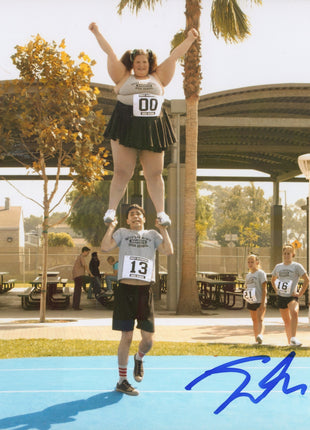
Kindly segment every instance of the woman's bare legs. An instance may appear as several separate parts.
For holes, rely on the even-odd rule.
[[[146,182],[148,191],[154,205],[157,213],[164,212],[164,181],[162,175],[163,166],[164,160],[164,152],[158,153],[146,150],[142,150],[140,154],[140,160],[143,170],[144,175]]]
[[[298,301],[292,300],[294,301],[289,302],[288,307],[290,313],[291,319],[291,337],[295,337],[296,335],[298,323],[299,304]]]
[[[113,176],[111,183],[109,197],[109,209],[113,209],[116,210],[120,201],[123,196],[126,189],[128,183],[133,175],[136,163],[137,153],[136,149],[127,147],[123,145],[120,145],[118,141],[111,140],[111,144],[113,160],[113,166],[114,171]]]
[[[252,319],[253,325],[254,336],[256,340],[259,335],[260,337],[261,341],[264,333],[264,326],[263,322],[266,309],[265,306],[263,309],[259,308],[255,311],[254,310],[250,310],[250,314]]]
[[[106,220],[106,216],[112,209],[112,214],[109,213],[108,218],[113,219],[115,215],[115,211],[126,189],[128,183],[133,175],[136,163],[137,150],[133,148],[129,148],[122,145],[117,141],[111,141],[114,170],[113,178],[111,182],[109,198],[109,209],[104,218],[107,223],[112,221]],[[164,152],[158,153],[146,150],[140,151],[140,161],[143,169],[148,191],[160,220],[161,225],[171,225],[170,218],[164,212],[164,181],[162,175],[164,160]]]
[[[290,315],[289,310],[288,308],[282,309],[280,307],[280,313],[285,326],[285,330],[288,342],[289,343],[292,336],[291,333],[291,319]]]

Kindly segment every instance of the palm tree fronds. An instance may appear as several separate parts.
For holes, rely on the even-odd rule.
[[[129,9],[131,13],[135,13],[138,14],[138,13],[143,6],[150,10],[150,9],[154,10],[155,6],[157,3],[161,4],[163,0],[121,0],[119,4],[118,5],[118,14],[122,14],[123,9],[124,9],[128,6]]]
[[[243,40],[250,35],[250,24],[246,15],[240,8],[236,0],[213,0],[211,11],[211,21],[213,32],[217,38],[222,37],[226,41],[224,42],[236,43]],[[261,0],[253,0],[256,4],[261,4]]]

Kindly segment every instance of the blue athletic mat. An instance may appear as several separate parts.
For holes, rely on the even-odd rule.
[[[301,430],[308,428],[310,416],[309,399],[310,371],[310,359],[294,357],[294,353],[286,358],[252,357],[243,358],[237,357],[168,356],[145,357],[145,376],[140,384],[135,383],[132,374],[134,360],[131,356],[128,371],[128,379],[140,392],[140,396],[132,397],[113,391],[117,380],[117,358],[108,356],[100,357],[62,357],[0,360],[0,429],[12,430],[76,430],[118,430],[141,428],[148,430],[156,429],[183,430],[226,430],[230,429],[247,430],[290,429],[295,426]]]

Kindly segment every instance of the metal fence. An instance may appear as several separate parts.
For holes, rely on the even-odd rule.
[[[198,250],[197,255],[197,271],[204,272],[231,273],[237,274],[240,277],[244,277],[247,272],[247,262],[248,250],[245,248],[237,247],[233,248],[223,247],[211,248],[203,247]],[[18,252],[0,252],[0,271],[9,272],[9,277],[14,278],[19,282],[27,282],[33,279],[42,270],[42,249],[39,247],[29,247]],[[80,252],[80,248],[49,247],[48,266],[48,270],[59,271],[62,278],[72,279],[71,275],[73,263]],[[262,269],[268,274],[274,269],[271,266],[271,252],[270,248],[259,248],[254,251],[259,255]],[[110,253],[102,253],[99,248],[94,248],[90,251],[97,251],[100,262],[100,270],[104,272],[111,271],[111,267],[106,260],[109,254],[117,257],[117,250]],[[306,269],[306,250],[297,250],[296,253],[295,261],[300,262]],[[167,270],[167,257],[159,255],[159,269],[162,273]]]

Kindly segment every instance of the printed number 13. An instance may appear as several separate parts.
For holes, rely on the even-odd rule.
[[[143,262],[132,261],[131,264],[131,272],[129,273],[133,273],[133,274],[137,272],[140,274],[145,275],[147,272],[147,263]],[[139,266],[138,270],[136,270],[136,264],[140,265]]]

